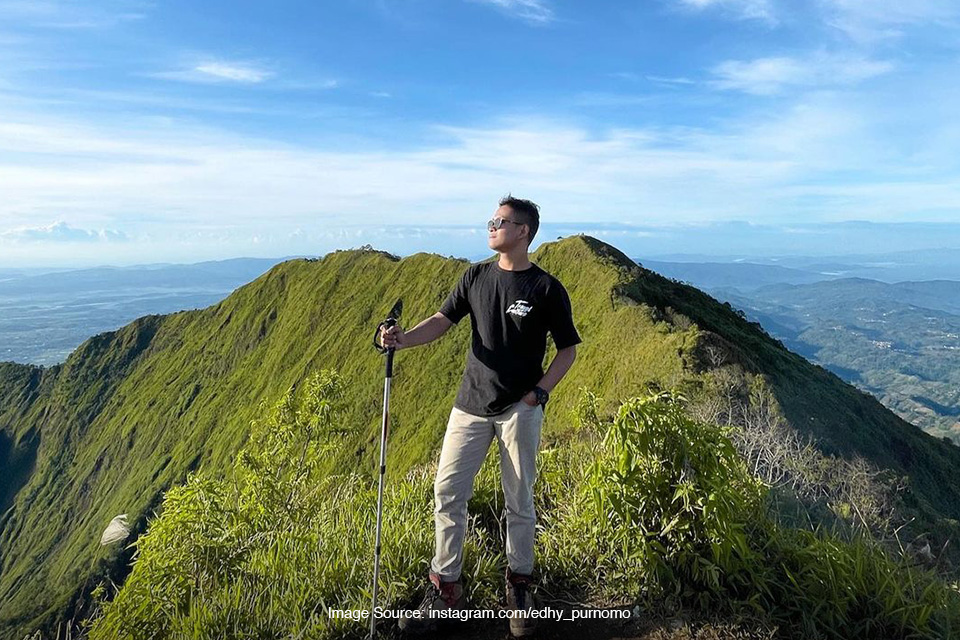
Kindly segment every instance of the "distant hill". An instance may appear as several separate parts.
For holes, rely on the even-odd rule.
[[[109,292],[119,288],[147,287],[177,288],[192,280],[198,280],[208,287],[224,287],[234,284],[240,279],[258,276],[274,265],[291,257],[274,259],[270,258],[238,258],[189,264],[153,264],[128,267],[102,267],[64,271],[37,275],[23,275],[0,283],[0,296],[62,294],[66,291],[79,292]]]
[[[121,580],[127,556],[105,553],[96,545],[101,531],[115,515],[126,512],[139,533],[164,493],[192,469],[223,470],[246,440],[261,401],[271,402],[320,367],[337,368],[349,383],[347,420],[361,429],[327,460],[331,470],[374,469],[379,431],[383,360],[369,345],[375,326],[399,296],[405,300],[403,324],[409,326],[435,312],[468,263],[422,252],[402,259],[375,250],[353,250],[282,262],[212,307],[140,318],[122,328],[86,340],[60,365],[45,367],[0,363],[0,466],[17,470],[0,478],[0,496],[8,506],[0,521],[0,631],[10,637],[70,616],[97,574],[111,573]],[[546,439],[565,430],[580,386],[589,388],[611,401],[628,397],[649,384],[695,388],[722,366],[766,377],[780,409],[794,430],[814,436],[823,452],[846,456],[861,455],[875,465],[909,475],[908,505],[924,528],[960,520],[960,449],[934,438],[894,415],[874,398],[792,352],[734,310],[701,291],[642,268],[612,246],[584,235],[542,245],[531,258],[566,284],[583,339],[576,364],[555,393],[547,412]],[[438,343],[398,354],[392,403],[391,475],[431,459],[436,453],[462,371],[471,332],[463,322]]]
[[[236,288],[252,280],[283,259],[239,258],[185,265],[157,264],[128,267],[104,267],[36,273],[37,270],[0,270],[0,359],[28,364],[53,365],[61,362],[89,336],[122,327],[140,316],[206,307],[220,301]]]
[[[747,291],[733,288],[716,288],[712,293],[740,308],[793,350],[838,374],[844,379],[872,393],[899,415],[937,437],[948,437],[960,445],[960,313],[960,282],[946,281],[887,283],[858,278],[849,278],[804,285],[772,285]]]
[[[0,281],[16,278],[26,277],[64,271],[74,270],[70,268],[52,267],[31,267],[29,268],[0,268]]]
[[[948,280],[960,280],[960,251],[955,248],[900,251],[877,253],[857,253],[826,255],[795,255],[783,253],[775,256],[763,255],[660,254],[640,257],[642,263],[647,258],[670,264],[697,263],[738,264],[780,267],[820,275],[821,279],[844,278],[865,278],[890,283],[909,281]],[[836,243],[852,251],[856,250],[856,244]]]
[[[940,311],[956,315],[960,314],[960,281],[945,280],[911,281],[889,283],[863,278],[843,278],[802,286],[784,286],[792,284],[785,281],[760,288],[752,294],[772,303],[784,302],[807,305],[834,306],[845,302],[848,307],[855,301],[869,301],[875,303],[887,303],[895,305],[907,305]]]
[[[640,264],[667,277],[691,283],[701,288],[734,287],[747,290],[779,283],[802,284],[815,282],[833,277],[819,273],[775,265],[768,265],[745,262],[672,262],[644,259],[636,259]]]

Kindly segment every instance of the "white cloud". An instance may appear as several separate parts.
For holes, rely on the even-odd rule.
[[[741,19],[753,19],[762,21],[772,24],[776,24],[777,20],[771,0],[679,0],[680,6],[699,11],[710,9],[718,9],[723,12]]]
[[[895,67],[891,62],[855,56],[828,54],[821,52],[805,58],[781,57],[760,58],[748,61],[728,60],[716,66],[712,71],[716,79],[713,84],[718,88],[738,90],[757,95],[777,94],[789,88],[803,88],[854,84],[889,72]]]
[[[647,104],[653,101],[653,97],[646,95],[637,95],[601,92],[582,92],[574,97],[573,104],[585,107],[616,107],[633,106]]]
[[[61,30],[83,30],[108,29],[145,18],[147,11],[152,7],[149,3],[138,0],[109,0],[99,3],[81,3],[58,0],[1,0],[0,5],[0,19],[7,23],[20,23],[31,27]]]
[[[773,26],[794,21],[807,6],[812,7],[817,21],[841,31],[855,41],[864,44],[901,37],[907,29],[929,26],[940,26],[954,31],[960,20],[960,5],[954,0],[818,0],[812,3],[790,3],[779,0],[664,0],[676,6],[698,12],[715,11],[738,19],[763,21]]]
[[[126,229],[160,231],[195,225],[267,225],[286,220],[294,227],[319,217],[334,225],[415,213],[425,222],[449,222],[452,216],[486,216],[489,212],[476,210],[477,205],[508,190],[553,194],[557,211],[592,207],[598,192],[604,192],[611,217],[625,211],[645,211],[652,215],[681,218],[700,217],[718,206],[706,183],[697,197],[685,193],[690,181],[709,176],[708,184],[723,183],[723,189],[775,179],[786,167],[781,163],[704,151],[702,142],[683,132],[642,132],[616,129],[598,137],[578,128],[540,121],[519,122],[489,128],[436,127],[433,137],[446,140],[429,148],[356,152],[303,148],[217,132],[148,122],[138,129],[127,126],[88,127],[60,122],[13,124],[8,116],[0,129],[0,153],[11,152],[10,157],[31,157],[30,162],[0,162],[0,223],[18,223],[60,211],[78,220],[107,218]]]
[[[955,29],[960,18],[960,5],[954,0],[912,0],[908,1],[896,0],[818,0],[826,23],[844,32],[856,41],[868,43],[886,39],[897,38],[904,35],[904,30],[924,26],[940,26]]]
[[[471,0],[474,2],[478,2],[491,5],[496,7],[510,15],[534,24],[544,24],[553,21],[555,17],[554,11],[545,0]]]
[[[684,77],[665,77],[652,75],[644,76],[646,80],[660,84],[673,85],[691,85],[696,84],[695,81]]]
[[[215,78],[241,82],[247,82],[258,83],[270,77],[273,73],[247,65],[234,63],[212,62],[209,62],[198,65],[194,70],[201,74],[205,74]]]
[[[680,85],[692,85],[697,83],[693,80],[685,77],[668,77],[648,74],[643,76],[632,72],[618,72],[614,73],[608,73],[607,76],[632,82],[637,82],[644,80],[661,85],[673,86]]]
[[[374,138],[343,148],[288,144],[204,128],[171,118],[86,123],[49,117],[0,105],[0,228],[41,229],[51,220],[70,220],[68,229],[122,229],[131,240],[114,245],[142,262],[148,235],[153,246],[182,246],[186,256],[214,246],[240,253],[239,243],[258,235],[261,249],[271,246],[270,235],[283,240],[298,228],[313,236],[317,227],[333,234],[324,246],[337,247],[337,230],[414,218],[422,225],[482,224],[491,214],[488,205],[508,190],[539,202],[555,222],[595,219],[650,224],[736,219],[760,221],[869,219],[874,220],[953,219],[960,201],[960,165],[955,152],[958,133],[942,132],[941,117],[923,117],[913,110],[890,110],[893,99],[842,92],[812,92],[764,114],[712,122],[709,127],[653,127],[592,130],[571,123],[541,119],[511,119],[479,126],[435,126],[414,137],[432,142],[398,149]],[[114,243],[87,243],[92,258],[105,260]],[[24,250],[40,255],[40,242],[17,244]],[[960,93],[935,107],[948,114]],[[4,259],[10,261],[12,242],[5,242]]]
[[[11,229],[0,233],[0,239],[15,242],[53,242],[58,243],[67,242],[71,243],[82,242],[122,242],[128,240],[127,235],[120,231],[109,229],[103,229],[95,230],[72,227],[63,221],[58,221],[49,225],[36,227],[23,227]]]
[[[337,88],[341,86],[341,81],[336,79],[308,79],[304,80],[291,80],[283,82],[279,88],[289,90],[327,90]]]
[[[229,82],[252,84],[257,84],[265,81],[273,77],[274,73],[254,63],[238,61],[206,60],[193,64],[188,68],[179,70],[154,73],[149,75],[157,78],[190,82],[208,83]],[[332,86],[336,86],[335,81]]]

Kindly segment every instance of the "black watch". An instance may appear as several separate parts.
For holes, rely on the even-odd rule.
[[[545,406],[549,399],[549,393],[545,390],[538,386],[535,386],[533,390],[536,395],[537,403],[545,407]]]

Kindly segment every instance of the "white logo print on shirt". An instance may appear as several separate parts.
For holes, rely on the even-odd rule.
[[[508,314],[513,314],[519,317],[525,317],[532,309],[532,304],[524,300],[518,300],[509,306],[506,312]]]

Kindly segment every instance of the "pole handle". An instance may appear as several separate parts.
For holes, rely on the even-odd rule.
[[[388,354],[387,374],[388,378],[392,376],[392,355],[395,350],[394,348],[385,348],[378,340],[382,328],[390,328],[398,324],[402,311],[403,306],[402,299],[398,299],[386,319],[377,326],[373,339],[373,345],[376,350],[382,354]]]

